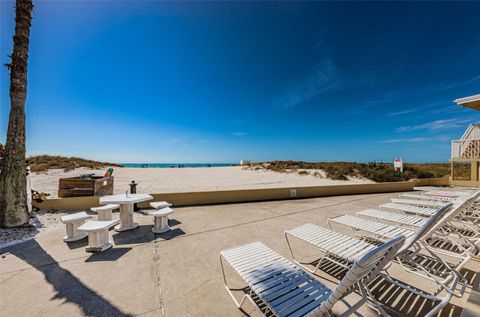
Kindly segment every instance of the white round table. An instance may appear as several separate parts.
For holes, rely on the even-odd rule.
[[[117,195],[104,196],[100,198],[100,204],[118,204],[120,212],[120,223],[115,227],[115,231],[125,231],[134,229],[138,227],[138,223],[134,223],[133,219],[134,203],[136,203],[151,200],[154,198],[150,195],[146,194],[121,194]]]

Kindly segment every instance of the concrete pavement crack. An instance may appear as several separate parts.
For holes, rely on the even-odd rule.
[[[155,275],[157,283],[158,289],[158,294],[159,302],[160,306],[161,316],[164,317],[166,316],[164,308],[163,296],[160,279],[160,257],[158,243],[159,242],[155,241],[154,254],[153,258],[155,265],[154,267],[155,271]]]

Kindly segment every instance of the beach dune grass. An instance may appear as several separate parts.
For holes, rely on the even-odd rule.
[[[255,163],[244,168],[255,170],[264,170],[283,173],[295,173],[301,176],[306,176],[310,175],[315,177],[336,180],[342,180],[346,181],[353,178],[362,178],[377,182],[386,182],[405,181],[415,179],[445,177],[450,175],[450,163],[409,163],[405,164],[403,173],[394,170],[393,164],[374,162],[369,163],[347,162],[315,162],[293,161],[271,161]],[[44,155],[28,157],[27,162],[33,172],[45,172],[51,169],[61,169],[67,172],[78,168],[97,169],[109,167],[123,167],[120,163],[102,162],[75,157],[68,157]]]
[[[254,163],[250,168],[257,170],[262,169],[277,172],[296,172],[301,175],[307,175],[307,170],[321,170],[325,172],[327,178],[334,180],[348,180],[351,178],[365,178],[377,182],[387,182],[404,181],[419,178],[428,178],[445,177],[450,175],[450,165],[447,163],[424,163],[426,164],[413,163],[405,164],[403,173],[394,170],[392,163],[379,163],[375,162],[371,163],[343,162],[314,162],[292,161],[273,161],[269,162]],[[311,175],[321,177],[317,171]]]
[[[30,167],[32,172],[44,172],[50,169],[62,169],[65,171],[70,171],[82,167],[90,169],[96,169],[110,167],[121,167],[121,165],[116,163],[102,162],[91,160],[75,157],[49,156],[51,155],[41,155],[39,156],[34,156],[27,158],[27,163]]]

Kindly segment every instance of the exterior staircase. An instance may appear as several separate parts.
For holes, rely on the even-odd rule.
[[[480,124],[471,124],[465,132],[460,140],[452,141],[452,159],[475,160],[480,159]]]
[[[476,159],[480,159],[480,140],[468,140],[468,144],[465,149],[461,154],[461,158],[464,159],[472,160]]]

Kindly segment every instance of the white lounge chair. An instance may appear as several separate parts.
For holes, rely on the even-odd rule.
[[[451,197],[456,198],[469,196],[471,195],[471,191],[445,191],[437,190],[433,190],[431,191],[427,191],[424,195],[437,196]]]
[[[480,196],[480,191],[470,191],[468,196],[464,196],[452,201],[454,207],[461,206],[460,212],[456,214],[455,220],[449,222],[450,227],[465,240],[469,243],[477,243],[480,238],[480,209],[476,202]],[[405,216],[402,220],[392,219],[393,218],[398,218],[392,213],[384,213],[381,216],[376,218],[390,222],[393,220],[397,221],[399,225],[405,225],[403,220],[407,219],[412,225],[416,218],[414,215],[410,216]],[[426,216],[425,210],[407,207],[408,209],[407,214],[414,214],[408,212],[415,211],[417,215]],[[398,205],[392,207],[392,205],[387,205],[386,210],[391,210],[396,212],[400,211]],[[374,212],[365,212],[364,215],[371,218],[375,218]],[[424,200],[412,200],[413,203],[419,201],[424,202]],[[423,203],[419,203],[416,205],[420,205]]]
[[[368,285],[393,258],[404,243],[404,237],[400,236],[384,244],[371,250],[355,261],[345,276],[336,288],[332,290],[301,269],[260,242],[256,242],[220,252],[220,261],[225,287],[237,307],[241,308],[246,298],[250,301],[261,315],[266,316],[269,311],[278,317],[285,316],[293,317],[308,316],[319,316],[330,315],[334,305],[344,297],[353,291],[359,290],[363,297],[340,316],[347,316],[354,312],[370,298],[381,312],[385,313],[382,307],[371,295]],[[227,282],[223,260],[229,263],[249,287],[250,291],[238,302]],[[263,308],[256,304],[252,297],[255,294],[264,304]]]
[[[357,216],[364,218],[372,219],[376,221],[385,222],[398,226],[407,227],[413,229],[415,229],[423,225],[428,219],[426,217],[408,214],[403,214],[395,212],[372,209],[367,209],[357,213]],[[470,215],[464,213],[469,213],[467,211],[458,210],[459,213],[455,215],[455,219],[451,220],[448,225],[460,234],[467,233],[466,237],[475,237],[480,234],[480,223],[470,219]]]
[[[407,199],[394,198],[390,199],[391,203],[412,205],[422,207],[437,208],[442,206],[446,204],[446,202],[430,201],[426,200],[414,199]]]
[[[88,235],[85,232],[78,231],[78,227],[85,223],[85,221],[94,218],[85,212],[79,212],[77,213],[71,214],[63,216],[59,219],[66,225],[66,236],[63,237],[63,241],[68,242],[77,241],[83,239]]]
[[[381,210],[389,210],[391,211],[404,213],[411,214],[422,215],[420,216],[430,217],[436,212],[437,208],[420,207],[416,206],[394,203],[387,203],[379,206]]]
[[[433,196],[428,195],[416,194],[407,193],[405,194],[401,194],[399,197],[403,198],[414,199],[432,201],[439,201],[448,202],[453,201],[457,198],[452,197],[438,196],[431,195]]]
[[[423,224],[414,226],[417,228],[405,228],[405,224],[387,224],[383,222],[379,222],[365,219],[357,216],[345,215],[327,219],[330,230],[333,224],[342,225],[351,228],[353,233],[361,237],[366,236],[381,241],[385,241],[398,234],[402,234],[408,237],[412,236],[420,227],[425,225],[429,218],[424,218]],[[437,223],[432,231],[427,237],[436,243],[429,243],[430,247],[435,249],[435,252],[452,256],[459,259],[461,265],[455,268],[459,270],[471,257],[475,252],[467,246],[461,246],[460,241],[456,241],[450,236],[451,232],[451,222],[460,212],[459,208],[454,208],[441,219]],[[446,243],[453,244],[460,252],[454,253],[443,249],[442,245],[439,241]],[[398,218],[394,216],[407,216],[405,215],[391,213],[393,217],[388,217],[388,211],[380,215],[377,213],[377,218],[388,218],[389,222],[393,222],[391,218]],[[411,216],[407,219],[401,219],[411,223],[414,217],[419,220],[423,218],[416,216]]]
[[[377,221],[381,221],[399,225],[414,229],[415,229],[425,224],[428,220],[428,218],[412,215],[404,214],[393,212],[384,211],[373,209],[367,209],[357,213],[357,216],[367,218],[373,219]]]
[[[92,211],[96,212],[98,215],[98,220],[101,221],[108,221],[112,220],[112,214],[113,210],[120,208],[118,204],[108,204],[106,205],[105,205],[97,207],[92,207],[91,210]]]
[[[343,225],[348,227],[355,231],[362,231],[370,233],[374,237],[380,240],[387,240],[399,235],[403,235],[408,238],[413,235],[416,231],[396,226],[364,219],[355,216],[347,215],[342,215],[333,218],[329,218],[327,221],[330,230],[332,230],[331,224],[333,223]]]
[[[352,237],[338,233],[334,231],[311,224],[306,224],[286,231],[285,235],[290,252],[294,262],[312,273],[319,269],[320,265],[325,261],[333,263],[345,268],[349,268],[351,263],[374,248],[376,246],[358,237]],[[440,279],[436,276],[432,274],[432,270],[425,267],[420,263],[413,261],[424,247],[423,239],[436,229],[436,225],[445,215],[449,210],[451,204],[441,208],[421,227],[412,235],[406,239],[405,243],[399,251],[397,255],[398,261],[406,270],[412,273],[417,274],[435,283],[439,288],[430,294],[410,288],[408,285],[395,281],[396,285],[413,292],[421,297],[440,302],[425,316],[433,316],[447,304],[452,295],[461,296],[465,290],[466,280],[456,270],[452,268],[436,254],[427,249],[427,251],[436,262],[441,264],[445,268],[442,272],[444,278]],[[324,255],[318,261],[314,269],[312,270],[296,259],[292,247],[289,237],[295,238],[305,242],[314,247]],[[457,290],[458,283],[461,282],[460,290]],[[441,291],[445,291],[443,297]],[[406,267],[407,264],[412,268]]]
[[[457,232],[459,223],[455,221],[465,207],[472,202],[476,200],[480,192],[477,192],[461,205],[457,204],[455,206],[451,203],[439,209],[436,214],[448,206],[449,211],[445,212],[443,217],[439,219],[428,234],[424,238],[426,247],[430,251],[439,254],[443,254],[458,259],[458,263],[448,266],[448,269],[453,269],[458,273],[461,268],[476,254],[477,249],[475,243],[479,241],[476,237],[466,236],[461,232]],[[332,223],[344,225],[352,229],[355,233],[359,231],[367,234],[367,236],[375,238],[381,241],[384,241],[392,237],[395,233],[399,232],[408,237],[412,235],[415,231],[410,230],[394,225],[389,225],[384,223],[372,221],[353,216],[345,215],[328,219],[329,227]],[[385,218],[389,218],[390,222],[394,222],[392,218],[398,218],[393,212],[391,217],[386,213],[380,215],[377,213],[376,217]],[[456,251],[446,250],[444,246],[448,244],[454,246]],[[415,216],[411,216],[407,219],[402,221],[407,221],[411,224]],[[366,234],[360,234],[361,237]],[[453,235],[456,231],[457,235]],[[425,223],[421,226],[425,226],[426,222]],[[420,220],[422,218],[416,217]]]
[[[351,262],[370,250],[374,245],[358,237],[353,237],[336,232],[330,229],[325,228],[312,224],[307,224],[285,231],[285,235],[292,257],[296,262],[295,257],[288,238],[290,236],[294,237],[318,248],[321,252],[325,254],[325,259],[342,266],[348,268]],[[439,209],[431,218],[426,221],[424,225],[415,231],[413,235],[411,233],[403,249],[407,249],[416,243],[425,236],[437,225],[439,220],[443,218],[451,206],[451,204]],[[388,239],[388,231],[386,230],[377,236],[383,236]],[[304,266],[304,268],[313,273],[317,270],[321,260],[313,271]],[[385,225],[381,224],[381,228],[385,228]],[[343,262],[337,260],[342,258]],[[295,263],[302,265],[299,261]],[[364,227],[368,230],[370,228]],[[360,218],[356,219],[365,220]]]

